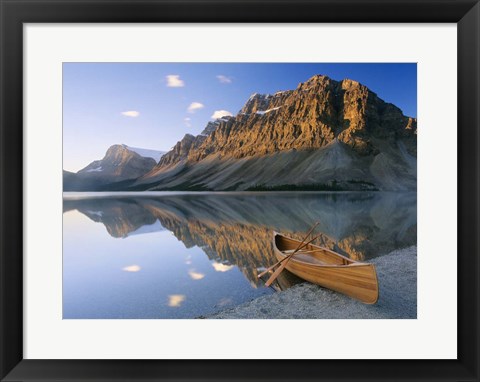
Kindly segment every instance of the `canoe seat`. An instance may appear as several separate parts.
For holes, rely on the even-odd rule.
[[[308,254],[298,253],[293,256],[293,259],[297,259],[297,260],[314,264],[322,265],[326,265],[327,263],[320,260]]]
[[[321,265],[327,265],[327,263],[322,261],[315,257],[314,257],[307,253],[302,253],[301,251],[294,254],[292,259],[294,260],[298,260],[303,262]],[[283,252],[287,254],[292,252],[294,251],[285,251]]]

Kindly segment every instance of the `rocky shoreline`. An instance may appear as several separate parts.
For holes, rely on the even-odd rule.
[[[307,282],[299,284],[287,290],[258,298],[233,308],[219,312],[204,318],[215,319],[356,319],[417,319],[417,246],[412,246],[375,258],[371,262],[375,264],[379,281],[380,295],[378,302],[374,305],[367,305],[340,294]]]

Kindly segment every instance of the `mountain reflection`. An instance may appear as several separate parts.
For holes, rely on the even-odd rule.
[[[316,220],[320,223],[315,232],[321,237],[315,243],[335,250],[357,260],[366,260],[416,243],[416,193],[338,193],[334,194],[316,193],[246,193],[242,194],[180,194],[156,196],[108,197],[64,200],[64,212],[75,209],[82,213],[92,220],[103,224],[110,236],[123,239],[130,235],[167,229],[188,248],[196,246],[201,248],[212,262],[216,272],[226,272],[235,265],[243,272],[253,286],[260,285],[257,276],[257,269],[275,263],[272,245],[272,231],[275,230],[300,239]],[[192,270],[189,276],[195,280],[202,279],[202,274]],[[180,304],[182,300],[176,298],[172,304]]]

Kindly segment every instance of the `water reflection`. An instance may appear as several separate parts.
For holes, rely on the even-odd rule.
[[[139,272],[141,269],[141,267],[137,265],[132,265],[125,267],[121,270],[128,272]]]
[[[201,246],[209,256],[237,264],[238,254],[243,260],[252,257],[261,258],[270,251],[271,231],[275,229],[297,237],[306,231],[314,221],[319,220],[320,224],[317,230],[321,236],[318,243],[341,252],[357,260],[364,260],[397,248],[414,244],[416,240],[416,194],[394,193],[297,194],[248,196],[226,195],[182,195],[164,196],[157,198],[143,197],[129,198],[125,197],[93,198],[64,201],[64,211],[76,209],[94,221],[103,223],[109,234],[116,238],[125,238],[132,235],[168,229],[188,247]],[[226,265],[221,263],[215,267],[222,269]]]
[[[182,295],[170,295],[169,297],[168,306],[173,307],[180,307],[181,303],[186,299],[186,296]]]
[[[317,243],[359,260],[366,260],[416,243],[416,194],[372,193],[262,193],[228,194],[177,194],[154,197],[150,196],[64,199],[64,212],[78,211],[92,221],[103,225],[111,238],[128,242],[143,234],[153,233],[165,235],[169,232],[187,248],[176,257],[182,256],[180,263],[184,268],[181,278],[175,269],[168,270],[163,282],[171,287],[162,286],[162,293],[173,288],[177,284],[185,288],[183,293],[170,293],[164,297],[166,306],[181,309],[191,304],[188,312],[179,317],[192,317],[241,302],[252,297],[251,292],[233,296],[232,288],[238,288],[240,281],[235,282],[235,269],[240,270],[251,289],[263,289],[263,282],[258,280],[257,275],[263,267],[275,262],[272,247],[272,231],[276,230],[299,239],[316,220],[320,222],[315,234],[321,235]],[[198,297],[192,299],[185,291],[192,293],[202,287],[210,292],[214,274],[218,275],[215,287],[220,289],[208,308],[200,308]],[[136,260],[128,258],[131,262],[121,267],[123,274],[142,274],[145,270]],[[285,271],[278,280],[277,287],[284,289],[299,281],[292,275]],[[199,248],[208,260],[208,265],[200,262],[189,249]],[[150,251],[154,243],[141,239],[143,251]],[[64,244],[64,256],[68,257],[73,250],[67,240]],[[158,317],[151,313],[144,315],[125,315],[129,317]],[[105,238],[99,237],[99,247],[105,246]],[[76,228],[64,226],[67,235]],[[221,286],[217,280],[221,276],[223,280]],[[67,302],[72,303],[68,295]]]

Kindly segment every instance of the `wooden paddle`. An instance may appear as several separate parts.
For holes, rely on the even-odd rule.
[[[290,254],[286,255],[286,257],[285,257],[262,272],[256,277],[260,278],[263,277],[263,276],[272,270],[277,266],[284,262],[287,258],[291,256],[305,247],[309,244],[316,239],[322,235],[318,235],[311,240],[304,244],[300,247],[296,249]],[[311,251],[307,251],[310,252],[314,252],[318,250],[313,250]]]
[[[267,281],[265,284],[268,288],[283,270],[286,266],[290,259],[297,253],[300,248],[296,249],[292,254],[288,255],[278,263],[281,263],[279,267],[272,275]],[[306,243],[305,246],[317,239],[317,238],[321,236],[322,235],[318,235],[311,240]]]
[[[292,254],[296,252],[300,249],[307,245],[308,243],[304,245],[303,244],[305,241],[315,228],[315,227],[319,225],[319,222],[315,222],[314,224],[307,233],[305,237]],[[267,269],[258,275],[258,278],[260,278],[271,270],[285,260],[285,258],[284,258]]]

